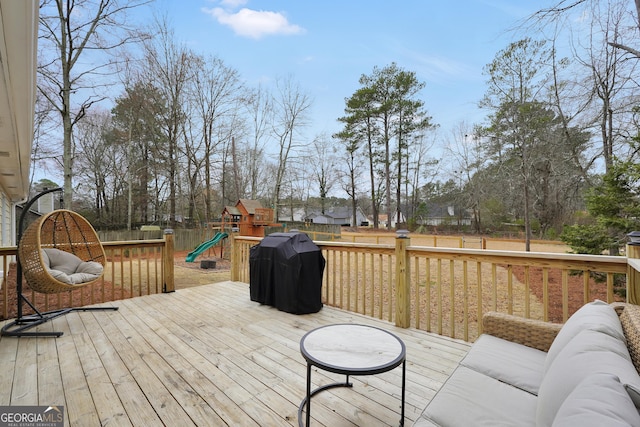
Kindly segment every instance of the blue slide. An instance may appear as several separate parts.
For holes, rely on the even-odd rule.
[[[194,262],[197,257],[205,251],[219,243],[223,239],[228,237],[228,234],[224,232],[217,232],[212,239],[209,240],[202,243],[189,253],[186,258],[186,262]]]

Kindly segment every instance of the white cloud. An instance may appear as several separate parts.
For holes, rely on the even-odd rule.
[[[280,34],[287,35],[300,34],[305,31],[302,27],[289,23],[286,17],[281,13],[266,11],[260,11],[244,8],[235,13],[231,13],[226,11],[222,8],[217,7],[212,9],[202,8],[203,12],[209,14],[215,18],[220,24],[228,26],[238,35],[251,38],[258,39],[268,35],[273,35]]]

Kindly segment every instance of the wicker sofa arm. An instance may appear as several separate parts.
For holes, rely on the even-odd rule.
[[[563,325],[554,323],[537,320],[529,319],[507,314],[494,312],[488,312],[483,317],[483,332],[506,340],[521,344],[547,352],[556,336]]]

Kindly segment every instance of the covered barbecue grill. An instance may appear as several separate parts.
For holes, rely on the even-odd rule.
[[[287,233],[272,233],[264,238],[261,243],[251,248],[250,253],[250,300],[264,304],[271,305],[283,311],[295,314],[317,313],[322,307],[321,294],[323,272],[325,265],[325,260],[319,247],[311,240],[307,234],[299,232],[289,232]]]

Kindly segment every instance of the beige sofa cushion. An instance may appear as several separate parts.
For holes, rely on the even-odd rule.
[[[543,376],[543,369],[547,353],[533,348],[511,342],[491,335],[483,334],[476,341],[468,353],[460,363],[462,365],[533,394],[537,395]]]
[[[594,374],[588,376],[576,386],[560,407],[551,427],[606,427],[640,426],[640,415],[624,387],[616,376],[609,374]]]
[[[579,333],[570,341],[564,347],[555,358],[544,375],[538,394],[537,415],[537,426],[547,426],[551,425],[564,401],[584,378],[594,374],[612,374],[618,377],[623,384],[632,384],[640,388],[640,378],[632,363],[624,340],[597,330],[586,329]]]
[[[536,397],[532,394],[511,386],[464,366],[458,366],[426,408],[413,426],[485,426],[489,427],[500,426],[518,426],[535,425]]]

